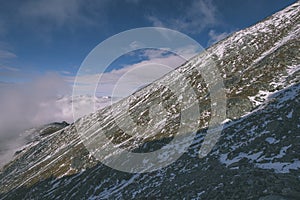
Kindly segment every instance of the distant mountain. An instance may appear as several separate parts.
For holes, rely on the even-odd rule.
[[[7,199],[262,199],[300,199],[300,85],[299,81],[300,75],[300,4],[297,2],[253,26],[235,33],[209,48],[206,53],[200,54],[161,79],[135,93],[133,98],[129,97],[94,113],[81,118],[74,123],[56,132],[47,135],[17,154],[15,158],[2,169],[0,176],[0,199]],[[126,173],[110,168],[96,160],[83,145],[76,128],[83,133],[97,133],[100,129],[106,132],[111,141],[131,151],[152,151],[170,141],[178,129],[180,116],[177,109],[178,98],[160,82],[178,87],[178,92],[184,92],[187,86],[183,83],[177,86],[181,79],[175,73],[184,73],[189,79],[191,85],[196,92],[201,118],[201,124],[191,146],[176,162],[159,170],[147,173]],[[206,134],[211,114],[209,91],[199,71],[195,70],[198,64],[209,65],[212,57],[223,78],[227,97],[227,118],[220,139],[208,155],[200,159],[198,154]],[[147,105],[154,101],[163,104],[171,114],[164,129],[156,135],[143,135],[138,141],[134,141],[120,130],[114,119],[120,123],[126,121],[124,113],[127,105],[136,123],[150,123],[147,119]],[[117,115],[111,116],[111,108],[116,109]],[[160,121],[154,125],[160,128]],[[158,116],[163,114],[157,111]]]
[[[15,151],[20,151],[30,142],[32,138],[36,138],[36,136],[40,134],[38,130],[51,125],[52,120],[61,121],[66,121],[69,123],[75,122],[73,121],[78,119],[75,117],[81,117],[85,115],[90,113],[89,111],[90,105],[95,105],[95,110],[103,108],[110,104],[116,100],[116,97],[112,100],[109,96],[97,97],[86,95],[76,96],[72,97],[70,94],[69,96],[62,96],[56,99],[54,98],[47,101],[41,102],[39,107],[36,112],[36,114],[31,121],[30,119],[28,125],[23,125],[22,128],[26,130],[22,131],[19,131],[20,127],[17,126],[18,131],[14,131],[16,132],[15,136],[8,139],[2,138],[0,141],[0,167],[7,163],[13,156]],[[41,123],[51,123],[44,126],[38,127]],[[73,109],[76,110],[77,115],[73,117]],[[16,130],[13,126],[10,130]],[[37,125],[31,125],[33,124],[39,124]]]

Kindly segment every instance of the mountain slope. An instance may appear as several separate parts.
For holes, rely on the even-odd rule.
[[[104,129],[115,143],[123,142],[124,148],[140,151],[150,151],[166,143],[171,139],[178,128],[177,98],[160,82],[166,82],[175,85],[180,81],[180,77],[176,77],[174,72],[167,75],[158,81],[158,85],[150,85],[137,92],[133,98],[127,98],[111,106],[117,111],[117,121],[123,121],[125,117],[123,108],[129,105],[132,116],[139,123],[145,123],[147,105],[154,101],[166,101],[165,106],[171,114],[170,118],[166,123],[166,128],[156,135],[144,135],[136,142],[120,131],[111,114],[109,107],[82,118],[69,126],[44,138],[18,154],[16,158],[2,169],[0,176],[1,190],[0,198],[5,199],[39,198],[48,199],[104,199],[152,198],[167,197],[174,199],[182,198],[225,199],[264,199],[271,198],[300,199],[300,193],[300,145],[300,119],[299,115],[300,87],[299,79],[300,73],[300,59],[299,55],[300,39],[300,6],[298,2],[253,26],[238,32],[221,41],[180,67],[175,71],[186,75],[196,93],[201,114],[200,126],[192,145],[177,161],[167,167],[150,173],[134,174],[117,171],[98,162],[85,148],[76,131],[75,123],[81,132],[89,132],[92,126],[96,132],[100,129]],[[209,91],[200,73],[196,69],[196,63],[208,64],[212,57],[223,77],[226,90],[228,119],[218,143],[206,157],[199,159],[198,153],[206,133],[211,115]],[[186,85],[182,84],[178,89],[181,93],[186,90]]]

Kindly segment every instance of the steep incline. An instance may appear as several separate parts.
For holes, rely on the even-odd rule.
[[[186,153],[170,166],[154,172],[141,174],[132,174],[116,171],[96,161],[85,148],[80,139],[73,124],[57,132],[43,138],[23,151],[10,163],[3,168],[0,175],[0,198],[7,199],[35,198],[52,199],[80,199],[85,198],[96,199],[100,198],[118,199],[139,198],[146,197],[151,198],[167,197],[176,199],[180,198],[227,199],[250,199],[283,197],[293,199],[300,199],[300,145],[300,118],[299,114],[300,88],[299,80],[300,76],[300,4],[298,2],[247,29],[237,32],[208,49],[206,54],[200,54],[176,70],[187,77],[196,92],[201,113],[200,126],[196,138]],[[134,98],[128,98],[113,105],[118,112],[118,121],[124,120],[123,109],[128,104],[134,119],[140,123],[147,123],[147,105],[154,101],[162,102],[171,114],[165,129],[156,135],[144,135],[138,141],[134,141],[126,135],[122,133],[114,122],[109,107],[76,121],[81,131],[87,131],[91,127],[104,129],[110,134],[111,140],[117,143],[123,142],[125,147],[136,150],[138,144],[143,151],[148,151],[169,141],[178,128],[178,111],[176,103],[180,97],[176,97],[164,85],[147,86],[135,94]],[[199,160],[198,155],[211,116],[209,91],[200,73],[196,69],[195,63],[207,64],[212,56],[224,80],[228,100],[227,111],[228,119],[219,141],[207,157]],[[176,85],[181,79],[172,72],[161,79],[157,83],[168,82]],[[183,93],[186,89],[186,84],[177,88]]]

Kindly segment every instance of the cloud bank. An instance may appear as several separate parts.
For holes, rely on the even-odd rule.
[[[70,90],[68,84],[58,75],[54,73],[50,73],[35,79],[31,82],[20,84],[22,83],[0,83],[0,109],[1,113],[0,118],[0,154],[2,154],[0,161],[11,156],[11,152],[4,151],[19,145],[21,141],[19,134],[26,129],[48,123],[54,121],[58,121],[63,120],[63,116],[60,110],[55,104],[56,98],[59,93],[65,93]]]

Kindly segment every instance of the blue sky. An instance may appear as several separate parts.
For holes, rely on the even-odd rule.
[[[29,0],[25,1],[12,0],[8,1],[1,1],[0,12],[0,82],[16,82],[30,79],[34,75],[38,76],[50,72],[56,72],[64,76],[74,76],[86,55],[98,44],[109,37],[120,32],[133,28],[153,26],[160,26],[177,30],[193,38],[206,48],[216,41],[233,32],[249,26],[280,10],[290,4],[297,1],[292,0],[189,0],[178,1],[174,0],[111,0],[102,0],[98,1],[88,0]],[[126,58],[123,62],[134,63],[142,60]]]

